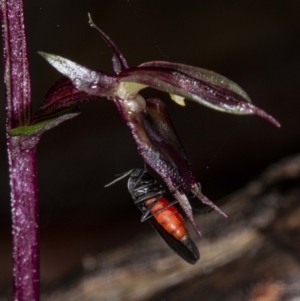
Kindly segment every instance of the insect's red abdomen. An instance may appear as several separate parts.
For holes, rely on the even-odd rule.
[[[151,209],[151,212],[159,224],[162,225],[165,230],[172,235],[178,240],[184,240],[188,238],[188,234],[186,228],[184,224],[184,219],[178,211],[173,205],[168,207],[166,207],[170,204],[168,200],[163,197],[161,197],[155,204]],[[154,199],[148,199],[145,203],[148,207],[153,203]]]

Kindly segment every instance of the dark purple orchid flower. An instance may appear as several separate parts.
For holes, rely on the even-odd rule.
[[[104,72],[92,70],[59,56],[40,52],[43,57],[54,67],[66,77],[56,83],[50,90],[46,96],[43,104],[34,117],[30,126],[26,128],[26,134],[39,136],[42,132],[69,118],[76,116],[74,109],[82,101],[97,97],[106,97],[114,102],[122,117],[130,129],[139,153],[147,164],[151,166],[163,179],[168,187],[180,204],[197,233],[201,234],[193,218],[192,209],[185,193],[192,192],[203,203],[208,205],[226,217],[224,213],[212,202],[203,195],[194,175],[193,174],[185,152],[172,124],[163,102],[157,98],[145,99],[139,94],[140,89],[151,87],[169,93],[174,102],[185,106],[184,99],[189,99],[221,111],[236,114],[255,114],[260,116],[279,127],[280,125],[274,118],[252,104],[247,94],[238,85],[224,77],[211,71],[186,65],[160,61],[147,62],[133,68],[129,68],[127,63],[120,51],[111,39],[97,27],[89,17],[91,26],[97,29],[101,36],[113,51],[113,69],[115,74],[111,75]],[[12,134],[25,133],[23,128],[16,128]]]

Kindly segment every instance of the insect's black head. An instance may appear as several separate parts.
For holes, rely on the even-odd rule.
[[[130,174],[130,178],[138,180],[140,178],[146,173],[146,170],[142,169],[132,169],[131,173]]]

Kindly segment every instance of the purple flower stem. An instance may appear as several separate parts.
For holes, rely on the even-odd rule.
[[[31,93],[24,19],[23,0],[0,0],[0,8],[2,23],[3,51],[5,92],[6,92],[6,134],[8,154],[11,195],[12,224],[13,244],[13,292],[15,301],[39,301],[39,263],[38,230],[38,208],[37,189],[36,146],[38,139],[27,136],[18,136],[12,137],[9,133],[11,129],[21,126],[28,125],[30,121],[31,101]]]

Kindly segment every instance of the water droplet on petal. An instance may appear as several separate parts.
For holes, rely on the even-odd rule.
[[[78,88],[82,85],[82,80],[78,78],[76,78],[73,80],[73,84]]]

